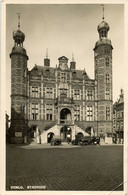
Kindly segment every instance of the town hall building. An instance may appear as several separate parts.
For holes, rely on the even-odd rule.
[[[111,132],[113,127],[112,120],[113,105],[112,98],[112,46],[111,41],[108,37],[108,32],[110,28],[107,22],[104,22],[104,16],[102,21],[97,28],[99,35],[99,39],[96,43],[93,50],[94,52],[94,71],[95,78],[91,80],[85,70],[79,70],[80,64],[75,63],[74,57],[70,60],[65,56],[58,56],[58,65],[52,66],[47,52],[44,60],[44,64],[38,65],[35,64],[31,70],[28,70],[27,63],[29,58],[23,44],[26,35],[20,30],[20,24],[18,24],[18,30],[13,32],[14,45],[10,54],[11,62],[11,115],[10,138],[10,143],[29,143],[30,140],[36,143],[49,143],[54,136],[61,138],[63,142],[66,142],[69,137],[71,140],[75,139],[76,135],[91,136],[98,136],[102,137]]]

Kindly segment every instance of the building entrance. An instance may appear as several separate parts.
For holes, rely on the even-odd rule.
[[[47,143],[50,143],[54,135],[54,133],[50,132],[49,134],[48,132],[47,139]]]
[[[29,129],[29,138],[35,138],[36,136],[36,130],[37,126],[35,125],[33,126]]]
[[[71,111],[67,108],[63,108],[60,113],[60,123],[70,123],[71,121]]]
[[[71,128],[68,126],[63,126],[60,131],[60,138],[61,138],[63,142],[70,142],[71,140]]]

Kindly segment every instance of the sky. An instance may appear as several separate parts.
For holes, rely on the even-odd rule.
[[[35,64],[43,66],[44,60],[46,53],[48,47],[48,53],[50,60],[50,66],[55,67],[58,62],[58,58],[62,56],[66,56],[70,62],[72,58],[72,53],[74,53],[74,58],[76,62],[76,68],[81,70],[85,69],[90,78],[94,80],[94,51],[93,51],[95,44],[99,39],[99,35],[97,29],[98,24],[100,24],[102,20],[103,13],[101,4],[33,4],[8,4],[6,8],[6,73],[7,77],[6,108],[7,112],[10,116],[10,111],[11,75],[11,60],[9,57],[11,50],[14,45],[14,41],[12,35],[13,31],[18,30],[18,18],[17,13],[20,13],[20,29],[25,35],[24,47],[27,51],[27,55],[29,56],[28,65],[28,69],[31,70]],[[124,87],[124,8],[123,4],[105,4],[104,7],[105,8],[104,12],[105,20],[110,26],[110,30],[108,34],[108,38],[112,40],[113,52],[112,56],[113,62],[113,103],[118,99],[120,93],[120,89]]]

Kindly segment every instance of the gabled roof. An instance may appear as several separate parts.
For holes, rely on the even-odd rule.
[[[43,66],[35,65],[31,70],[30,72],[29,70],[30,74],[32,74],[30,73],[37,75],[42,75],[43,74],[45,76],[49,77],[53,77],[55,72],[55,68],[47,66]]]
[[[45,77],[54,77],[55,75],[55,70],[56,68],[48,66],[42,66],[36,65],[30,70],[32,71],[29,71],[30,74],[35,75],[43,75]],[[76,70],[78,69],[73,70],[67,69],[68,70],[64,70],[68,72],[71,71],[73,75],[74,72],[74,79],[82,80],[83,78],[83,74],[85,75],[84,78],[86,80],[90,80],[90,79],[88,75],[84,69],[84,71],[82,70]],[[59,67],[56,69],[61,72],[62,71],[63,73],[63,70]]]
[[[67,57],[63,56],[59,58],[57,59],[59,60],[69,60]]]
[[[73,71],[71,72],[76,74],[75,78],[78,79],[83,79],[82,75],[83,77],[83,73],[85,74],[85,79],[88,79],[86,80],[90,79],[86,72],[84,70],[84,73],[83,70],[71,70]]]

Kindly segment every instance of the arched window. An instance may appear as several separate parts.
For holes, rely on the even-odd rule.
[[[110,120],[110,107],[106,107],[106,120]]]
[[[24,75],[25,78],[27,75],[27,71],[25,69],[23,73]]]
[[[110,91],[107,87],[105,93],[105,99],[109,100],[110,98]]]
[[[45,70],[46,75],[49,75],[50,74],[50,70],[48,69]]]
[[[101,37],[104,37],[104,31],[102,29],[101,33]]]
[[[109,83],[110,77],[109,79],[109,74],[106,74],[106,83]]]
[[[110,63],[110,61],[108,57],[106,59],[106,66],[108,67]]]

